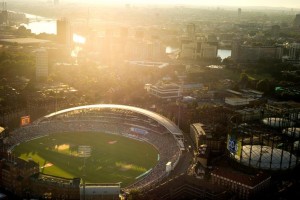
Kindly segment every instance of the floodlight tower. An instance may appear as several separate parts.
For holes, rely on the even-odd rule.
[[[7,2],[2,2],[2,9],[0,13],[1,13],[0,25],[1,24],[9,25],[8,24],[8,15],[7,6]]]

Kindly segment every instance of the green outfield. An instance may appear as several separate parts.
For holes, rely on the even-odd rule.
[[[158,156],[157,150],[151,145],[147,143],[112,134],[85,132],[77,132],[73,133],[57,133],[27,142],[21,144],[15,147],[13,152],[19,157],[25,160],[32,159],[39,163],[41,173],[69,178],[76,177],[82,177],[83,173],[83,169],[84,159],[78,155],[78,145],[86,145],[91,146],[92,152],[90,157],[85,159],[86,169],[86,182],[93,183],[111,183],[122,182],[120,187],[124,187],[134,182],[138,176],[144,173],[156,165]]]

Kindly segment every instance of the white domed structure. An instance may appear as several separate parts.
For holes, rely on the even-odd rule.
[[[299,143],[299,139],[298,141],[295,141],[294,144],[294,149],[297,149],[295,150],[300,149]]]
[[[291,127],[295,125],[295,122],[289,120],[284,118],[272,117],[268,118],[264,118],[263,121],[264,124],[272,127],[275,128]]]
[[[291,128],[287,128],[283,129],[282,133],[291,137],[295,138],[299,138],[300,134],[300,128],[298,127],[289,127]]]
[[[243,164],[254,168],[266,169],[277,170],[283,170],[293,168],[296,166],[297,160],[296,156],[287,151],[286,151],[282,149],[273,148],[269,146],[253,145],[243,145],[242,148],[241,155],[239,156],[236,155],[235,158]]]

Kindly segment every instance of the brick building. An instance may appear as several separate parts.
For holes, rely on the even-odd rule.
[[[270,186],[271,176],[263,172],[261,172],[254,174],[247,174],[231,169],[227,168],[223,168],[219,167],[221,168],[217,168],[211,172],[211,179],[212,183],[217,185],[222,186],[233,192],[241,199],[251,199],[258,196],[260,194],[264,191],[266,191]]]

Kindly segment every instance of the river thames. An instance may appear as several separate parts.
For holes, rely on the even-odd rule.
[[[43,33],[52,34],[57,34],[57,26],[56,21],[55,19],[47,18],[30,14],[25,13],[27,19],[28,18],[29,19],[29,23],[27,24],[20,24],[22,25],[28,29],[30,29],[32,33],[37,34]],[[225,49],[218,49],[217,56],[219,56],[223,61],[223,59],[228,57],[231,56],[231,50]],[[170,48],[172,47],[168,47],[166,48]]]

